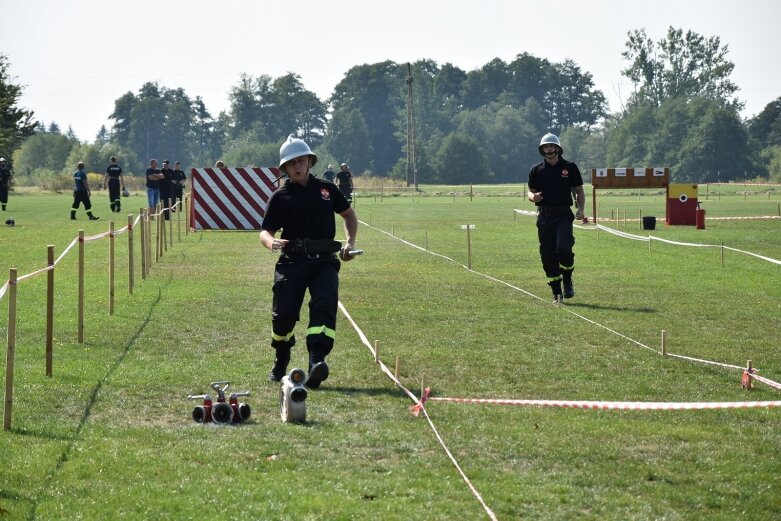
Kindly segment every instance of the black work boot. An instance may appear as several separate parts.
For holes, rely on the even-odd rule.
[[[72,210],[70,215],[70,219],[72,220],[76,220],[76,211],[74,210]]]
[[[324,355],[314,352],[310,352],[309,371],[305,384],[308,388],[315,389],[319,388],[321,383],[327,379],[329,375],[329,368]]]
[[[287,373],[287,367],[290,361],[290,348],[277,348],[274,364],[268,376],[270,382],[280,382]]]
[[[567,299],[575,297],[574,285],[572,279],[572,272],[568,270],[563,276],[563,297]]]
[[[309,372],[305,384],[308,388],[315,389],[319,388],[321,383],[327,379],[329,375],[329,367],[326,361],[323,360],[310,366]]]
[[[556,304],[560,303],[563,299],[561,283],[561,279],[549,282],[548,284],[551,288],[553,295],[553,303]]]
[[[111,212],[115,212],[116,210],[116,206],[114,202],[111,202],[110,204],[110,208]]]
[[[100,218],[96,216],[95,216],[89,211],[88,210],[87,214],[89,218],[89,220],[97,220]]]

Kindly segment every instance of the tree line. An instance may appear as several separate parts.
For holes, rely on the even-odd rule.
[[[541,135],[550,131],[560,135],[567,159],[578,162],[584,172],[597,167],[668,166],[677,182],[706,182],[757,179],[781,180],[781,96],[746,122],[738,115],[744,106],[730,77],[734,67],[721,40],[670,27],[664,37],[654,43],[642,29],[629,32],[623,54],[628,66],[621,72],[635,87],[622,109],[610,114],[604,94],[595,88],[592,76],[570,59],[557,63],[523,52],[508,63],[496,58],[473,72],[425,59],[407,65],[389,61],[354,66],[346,72],[327,100],[320,100],[293,72],[280,77],[243,74],[229,92],[229,109],[212,116],[200,97],[150,81],[115,100],[111,130],[102,127],[92,143],[80,141],[71,131],[63,133],[56,123],[32,122],[32,113],[14,108],[21,90],[7,78],[7,57],[0,56],[0,154],[12,155],[16,176],[34,179],[68,173],[78,159],[102,167],[110,155],[119,156],[125,170],[140,173],[150,157],[172,157],[187,165],[210,165],[219,159],[230,165],[276,166],[279,146],[290,133],[305,139],[325,163],[348,162],[355,173],[404,179],[407,175],[408,90],[411,81],[414,118],[416,181],[420,183],[515,183],[525,181],[531,165],[541,160],[536,150]]]

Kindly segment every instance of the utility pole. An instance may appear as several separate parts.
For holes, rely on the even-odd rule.
[[[408,76],[406,80],[408,97],[407,104],[407,145],[406,143],[407,159],[406,182],[407,188],[413,183],[416,191],[418,187],[416,176],[415,153],[414,109],[413,100],[413,78],[411,74],[411,67],[408,62]]]

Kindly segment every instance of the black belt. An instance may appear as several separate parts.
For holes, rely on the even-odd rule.
[[[566,206],[558,207],[545,207],[541,206],[537,208],[537,214],[542,216],[549,217],[558,216],[570,211],[570,207]]]
[[[283,249],[284,253],[312,254],[323,253],[334,253],[340,251],[342,244],[338,241],[326,239],[312,239],[307,238],[303,239],[291,239]]]

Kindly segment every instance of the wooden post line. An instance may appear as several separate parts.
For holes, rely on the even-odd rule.
[[[47,272],[47,300],[46,323],[46,376],[51,378],[53,370],[53,339],[54,283],[54,245],[48,245],[47,250],[47,260],[48,266],[52,268]]]
[[[17,300],[17,268],[11,268],[9,272],[9,302],[8,313],[7,336],[6,377],[3,427],[4,431],[9,431],[11,427],[13,396],[14,365],[15,351],[16,308]]]
[[[109,314],[113,316],[114,311],[115,282],[114,278],[115,272],[115,250],[114,221],[110,221],[109,224]]]
[[[84,342],[84,278],[85,266],[84,233],[83,229],[79,230],[78,239],[78,249],[79,253],[78,266],[78,302],[77,307],[78,323],[77,327],[78,341],[80,344]]]
[[[465,229],[467,233],[467,268],[471,270],[472,266],[471,259],[472,255],[471,254],[471,235],[470,230],[475,229],[475,224],[465,224],[461,225],[461,229]]]
[[[134,282],[134,261],[133,220],[132,215],[128,215],[128,222],[127,226],[128,234],[128,291],[131,296],[133,294]]]

